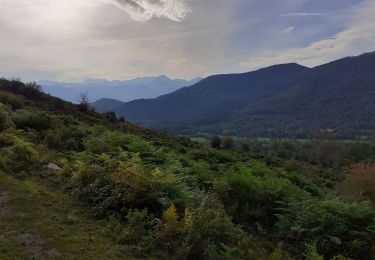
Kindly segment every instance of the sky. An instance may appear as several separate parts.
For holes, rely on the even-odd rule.
[[[343,57],[357,55],[366,52],[375,51],[375,0],[0,0],[0,77],[17,78],[27,81],[44,79],[60,81],[82,81],[89,78],[97,79],[122,80],[145,76],[164,75],[174,78],[191,79],[199,76],[203,77],[214,74],[244,72],[275,64],[295,62],[312,67]]]

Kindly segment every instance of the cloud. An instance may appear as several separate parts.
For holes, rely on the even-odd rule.
[[[349,23],[346,29],[343,30],[330,38],[316,41],[305,47],[297,48],[291,48],[279,51],[265,50],[258,50],[260,54],[247,60],[240,62],[240,66],[249,69],[254,69],[280,63],[298,62],[308,66],[316,66],[345,56],[363,54],[361,53],[375,51],[374,43],[375,41],[375,17],[373,14],[375,11],[375,3],[373,0],[369,0],[358,5],[353,17],[349,17]]]
[[[321,0],[317,1],[297,0],[278,0],[271,6],[263,0],[175,0],[169,2],[165,0],[64,0],[0,0],[0,76],[11,77],[18,76],[25,80],[37,80],[42,78],[64,81],[79,81],[89,78],[126,79],[142,76],[164,74],[177,78],[189,78],[220,73],[239,72],[274,64],[295,61],[308,65],[316,65],[333,59],[368,51],[374,48],[375,18],[370,4],[375,5],[375,0],[361,0],[365,5],[353,4],[353,0]],[[280,17],[280,14],[301,10],[310,10],[327,13],[324,17],[314,17],[314,23],[292,16],[293,23],[286,17]],[[296,28],[290,33],[280,33],[292,26]]]
[[[187,6],[184,0],[105,0],[105,2],[109,2],[127,13],[133,20],[141,22],[145,22],[155,17],[160,18],[162,17],[178,22],[182,21],[190,12],[191,14],[191,8]]]
[[[312,13],[306,12],[297,12],[295,13],[286,13],[279,15],[282,17],[295,17],[312,16],[322,16],[326,14],[324,13],[314,13],[310,12]]]
[[[285,29],[280,32],[282,33],[290,33],[294,31],[295,27],[293,26],[289,26],[291,27],[288,27]]]

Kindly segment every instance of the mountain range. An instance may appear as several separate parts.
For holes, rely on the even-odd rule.
[[[296,137],[301,138],[310,137],[322,130],[332,131],[342,138],[349,138],[374,135],[375,131],[375,51],[355,57],[348,57],[312,68],[308,68],[294,63],[277,65],[251,72],[239,74],[215,75],[207,78],[189,87],[185,87],[174,92],[152,99],[144,99],[123,103],[106,100],[106,106],[129,121],[159,130],[167,131],[173,133],[192,133],[205,132],[217,134],[276,137]],[[97,106],[98,111],[103,112],[103,107]]]
[[[120,81],[121,80],[111,81],[100,79],[89,79],[81,83],[70,83],[41,80],[37,82],[42,88],[44,92],[71,102],[76,103],[79,101],[80,95],[82,93],[87,93],[89,100],[94,101],[103,98],[116,99],[120,101],[129,101],[142,98],[154,98],[164,94],[170,93],[186,86],[190,86],[200,81],[202,78],[196,78],[192,80],[171,79],[164,75],[156,77],[142,77],[130,80]]]

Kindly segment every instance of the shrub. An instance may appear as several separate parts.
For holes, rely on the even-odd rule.
[[[374,206],[375,204],[375,165],[369,164],[357,164],[349,169],[347,173],[345,174],[345,178],[343,182],[339,183],[336,188],[338,190],[339,194],[346,198],[348,198],[354,201],[358,201],[358,200],[362,201],[367,200],[371,201]]]
[[[212,136],[211,143],[211,147],[216,149],[220,149],[221,147],[221,138],[218,136],[214,136],[213,138]]]
[[[142,246],[142,250],[146,251],[151,246],[157,229],[160,225],[160,220],[156,218],[148,213],[147,209],[142,210],[130,210],[126,217],[126,225],[124,230],[122,234],[122,242],[133,245],[138,245]]]
[[[38,151],[33,148],[33,145],[18,138],[14,139],[14,143],[11,147],[11,151],[10,158],[12,162],[12,164],[9,168],[15,171],[25,170],[29,170],[33,168],[37,163],[39,160],[39,155]]]
[[[48,145],[48,147],[53,148],[59,150],[67,150],[80,151],[84,150],[83,140],[88,134],[89,128],[82,126],[67,126],[60,121],[54,120],[58,122],[56,122],[53,129],[49,129],[43,132],[44,143]]]
[[[250,151],[250,148],[248,144],[244,143],[242,144],[241,145],[241,152],[246,153]]]
[[[188,251],[186,244],[184,241],[184,237],[186,236],[186,230],[183,223],[180,221],[180,217],[174,204],[172,204],[163,212],[163,220],[162,225],[160,225],[158,231],[157,229],[156,241],[155,241],[158,247],[162,248],[166,251],[171,255],[178,259],[185,258]]]
[[[223,205],[217,197],[210,192],[202,201],[200,205],[197,209],[191,209],[191,214],[185,214],[185,223],[187,231],[186,241],[189,249],[188,256],[191,259],[218,259],[223,258],[226,248],[237,244],[240,240],[242,236],[242,232],[233,224],[230,218],[225,211]]]
[[[15,124],[18,129],[28,129],[26,128],[34,129],[39,131],[44,130],[51,128],[53,124],[53,120],[51,116],[45,112],[27,110],[21,109],[22,110],[17,110],[15,114],[14,112],[13,120]]]
[[[88,137],[83,140],[83,144],[86,149],[92,152],[97,154],[118,152],[121,148],[125,146],[126,142],[126,135],[120,132],[112,131],[106,131],[100,134],[101,135],[95,136],[93,135]]]
[[[341,254],[357,259],[371,259],[373,242],[375,238],[375,210],[369,206],[367,202],[347,204],[338,200],[327,200],[323,201],[315,200],[306,200],[302,202],[293,202],[285,203],[282,207],[282,213],[278,216],[280,221],[276,224],[279,229],[279,237],[291,243],[292,251],[297,255],[306,250],[305,245],[316,243],[317,253],[328,259]]]
[[[8,148],[14,144],[15,139],[19,138],[13,133],[11,132],[1,132],[0,135],[0,148]]]
[[[222,142],[223,148],[229,150],[233,149],[234,144],[233,139],[229,137],[224,137],[226,138],[223,138]]]
[[[308,197],[308,193],[299,188],[288,180],[284,178],[273,176],[271,171],[267,174],[263,173],[264,169],[250,169],[243,166],[236,167],[235,164],[228,172],[228,174],[219,182],[216,185],[217,192],[222,197],[230,215],[232,216],[234,221],[249,228],[255,228],[259,224],[269,227],[273,225],[277,220],[275,215],[278,211],[279,201],[288,201],[294,199],[304,199]]]
[[[0,92],[0,102],[4,104],[10,105],[13,109],[19,109],[23,107],[24,105],[24,100],[22,96],[14,95],[14,94],[1,91]]]
[[[11,128],[14,128],[15,126],[11,118],[11,113],[9,108],[4,105],[0,103],[0,132]]]

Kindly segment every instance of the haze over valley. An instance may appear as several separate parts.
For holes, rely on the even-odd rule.
[[[157,77],[145,77],[122,81],[118,80],[114,81],[110,81],[102,79],[96,80],[90,79],[86,80],[81,83],[70,83],[41,80],[36,82],[42,87],[43,91],[52,95],[74,103],[79,102],[80,96],[83,93],[87,93],[89,99],[93,102],[103,98],[110,99],[114,99],[125,102],[137,99],[155,98],[161,95],[173,92],[183,87],[192,85],[200,81],[201,78],[190,80],[170,79],[166,76],[162,75]]]

